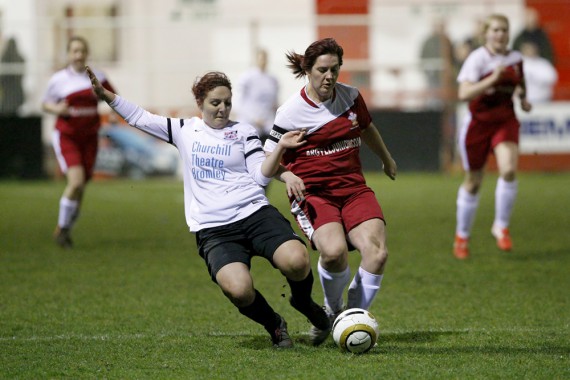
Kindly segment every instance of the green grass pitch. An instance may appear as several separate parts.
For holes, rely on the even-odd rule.
[[[82,216],[74,232],[75,249],[65,252],[54,245],[51,236],[57,216],[58,200],[64,186],[63,181],[0,182],[0,378],[36,379],[55,378],[164,379],[566,379],[570,378],[570,174],[520,174],[518,197],[511,227],[515,251],[506,254],[497,250],[490,234],[496,175],[486,176],[472,237],[472,258],[465,262],[454,260],[451,251],[455,222],[455,198],[461,175],[401,173],[395,183],[379,173],[366,174],[387,216],[390,257],[381,291],[371,309],[379,320],[381,331],[378,347],[364,355],[342,354],[330,339],[317,349],[308,345],[308,322],[287,304],[288,288],[283,277],[263,260],[253,260],[254,282],[278,312],[287,319],[295,347],[284,352],[273,349],[264,330],[238,313],[210,279],[184,221],[182,185],[179,180],[100,181],[89,184]],[[268,190],[271,201],[289,218],[283,186],[275,181]],[[322,303],[322,291],[316,279],[314,297]],[[354,252],[350,257],[353,272],[360,256]],[[310,253],[316,271],[317,253]]]

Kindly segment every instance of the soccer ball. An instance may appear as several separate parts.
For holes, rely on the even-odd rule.
[[[378,323],[374,316],[369,311],[359,308],[351,308],[341,313],[334,322],[332,328],[332,333],[334,341],[342,351],[358,354],[364,353],[371,349],[376,343],[379,333],[379,328]]]

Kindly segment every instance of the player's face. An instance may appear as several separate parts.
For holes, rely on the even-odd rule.
[[[222,86],[218,86],[209,92],[203,102],[201,109],[204,122],[213,129],[220,129],[224,127],[228,124],[230,114],[232,106],[232,94],[229,88]]]
[[[489,22],[490,23],[485,35],[486,39],[486,45],[492,52],[497,53],[502,53],[506,52],[509,40],[509,31],[508,24],[502,20],[494,19]]]
[[[80,41],[75,40],[70,43],[68,51],[68,60],[70,64],[75,70],[80,71],[84,71],[88,54],[86,46]]]
[[[324,102],[332,97],[335,84],[338,78],[340,70],[339,60],[337,55],[329,54],[319,56],[316,60],[315,63],[308,74],[309,84],[307,88],[309,96],[314,99],[318,99],[320,102]]]

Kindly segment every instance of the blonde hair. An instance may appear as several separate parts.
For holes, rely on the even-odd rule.
[[[483,33],[486,33],[492,21],[499,21],[503,22],[507,25],[507,29],[509,29],[509,21],[507,17],[502,14],[490,14],[485,20],[483,24]]]

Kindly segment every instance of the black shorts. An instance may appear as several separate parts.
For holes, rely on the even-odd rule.
[[[239,262],[251,267],[251,257],[258,256],[266,258],[274,267],[273,256],[278,247],[289,240],[297,240],[304,244],[304,240],[294,232],[289,221],[274,207],[270,205],[265,206],[245,219],[222,226],[203,229],[196,232],[196,240],[200,256],[204,259],[211,277],[215,283],[218,270],[230,263]]]

